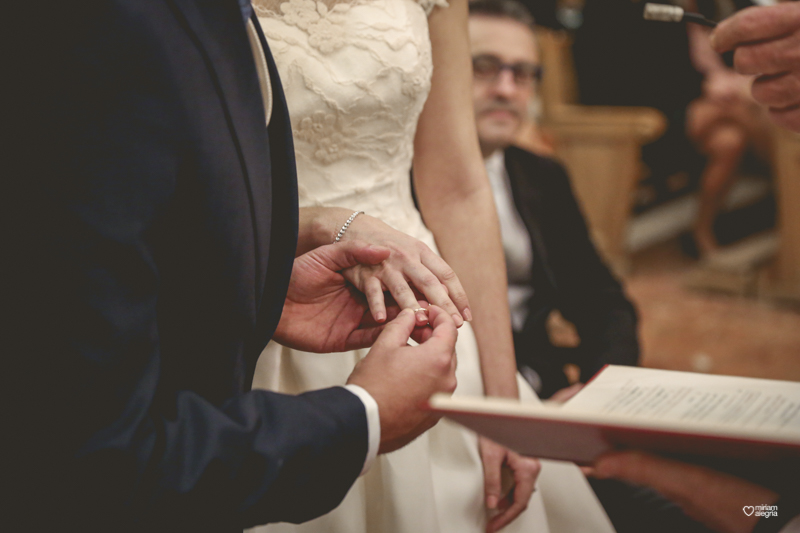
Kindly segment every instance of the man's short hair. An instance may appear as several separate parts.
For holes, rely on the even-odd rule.
[[[482,15],[503,18],[508,18],[518,22],[528,27],[535,32],[535,22],[533,17],[526,7],[516,0],[471,0],[469,3],[469,15]]]

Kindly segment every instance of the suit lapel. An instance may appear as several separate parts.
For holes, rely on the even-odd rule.
[[[272,195],[269,143],[262,97],[252,54],[238,4],[233,0],[226,1],[168,0],[182,17],[205,59],[227,115],[229,129],[238,150],[243,176],[248,193],[253,226],[255,258],[256,264],[254,286],[257,306],[263,294],[270,249],[270,227],[273,200]]]
[[[512,147],[505,151],[505,161],[515,205],[529,233],[534,256],[533,269],[534,285],[537,291],[541,293],[545,286],[556,288],[556,280],[550,267],[548,255],[541,229],[539,214],[543,212],[543,200],[541,196],[541,187],[536,181],[538,177],[535,169],[527,168],[516,156],[516,148]]]
[[[290,118],[277,69],[263,33],[255,15],[253,21],[266,57],[273,98],[272,115],[269,126],[269,140],[272,157],[272,195],[273,201],[272,212],[270,260],[266,273],[267,280],[261,300],[272,305],[260,305],[257,328],[262,346],[269,340],[280,318],[291,274],[298,235],[298,206],[296,170]]]

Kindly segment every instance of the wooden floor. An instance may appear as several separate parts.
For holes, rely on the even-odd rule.
[[[643,365],[650,367],[800,381],[800,309],[777,305],[748,298],[690,290],[684,286],[684,279],[696,264],[681,253],[677,241],[673,241],[638,253],[633,257],[633,269],[626,282],[627,291],[639,309]]]

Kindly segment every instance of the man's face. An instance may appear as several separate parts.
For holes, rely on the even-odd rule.
[[[527,26],[512,19],[483,15],[472,15],[469,19],[469,30],[474,73],[473,93],[478,135],[484,155],[488,155],[499,149],[503,149],[512,144],[527,112],[529,103],[535,94],[537,70],[540,75],[538,51],[533,32]]]

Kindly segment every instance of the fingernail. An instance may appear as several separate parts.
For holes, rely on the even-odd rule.
[[[425,312],[421,311],[417,311],[416,313],[416,317],[417,321],[426,323],[428,322],[428,318]]]
[[[498,503],[498,499],[497,496],[491,495],[487,497],[486,504],[488,509],[496,509]]]
[[[462,317],[458,314],[453,314],[452,317],[457,327],[459,327],[463,325],[464,321]]]
[[[468,307],[464,309],[463,314],[466,321],[471,322],[473,318],[470,310]]]
[[[385,320],[386,316],[382,313],[380,312],[375,315],[375,319],[377,322],[381,322]]]

